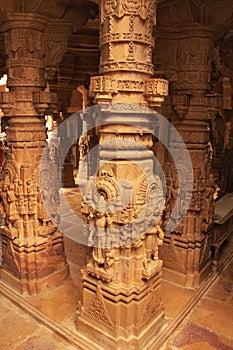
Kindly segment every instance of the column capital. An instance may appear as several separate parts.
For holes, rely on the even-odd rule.
[[[45,32],[45,57],[44,61],[46,69],[47,79],[50,80],[54,77],[58,66],[61,62],[67,50],[68,40],[69,36],[72,32],[72,22],[69,21],[53,20],[49,22]]]
[[[229,6],[229,0],[223,0],[220,2],[216,0],[207,3],[196,0],[166,0],[159,3],[158,8],[158,25],[162,27],[167,31],[174,33],[195,29],[195,34],[197,34],[196,30],[205,28],[214,33],[216,38],[229,30],[232,20],[233,6]]]
[[[41,31],[44,31],[46,27],[49,20],[50,19],[46,16],[35,13],[7,13],[3,16],[0,27],[0,32],[8,32],[8,31],[13,29],[17,30],[18,28],[33,29]]]
[[[150,0],[138,1],[132,2],[134,1],[128,1],[116,0],[114,1],[101,1],[101,24],[108,18],[112,16],[120,18],[124,16],[136,16],[140,18],[144,21],[148,19],[152,20],[155,25],[156,21],[156,6],[159,0]]]

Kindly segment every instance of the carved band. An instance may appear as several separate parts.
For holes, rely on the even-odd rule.
[[[119,42],[130,41],[139,42],[143,44],[149,44],[153,46],[154,44],[154,40],[151,36],[142,34],[140,33],[111,33],[113,34],[108,33],[106,34],[101,36],[100,39],[100,46],[102,46],[109,43],[110,42]]]
[[[123,62],[117,61],[119,62],[109,62],[101,64],[100,65],[100,74],[107,72],[122,70],[120,71],[126,71],[143,72],[152,75],[154,74],[154,68],[153,64],[146,63],[140,62]]]

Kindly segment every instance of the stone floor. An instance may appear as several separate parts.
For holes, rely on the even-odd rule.
[[[66,231],[65,244],[66,252],[70,268],[70,278],[57,288],[44,292],[39,295],[23,298],[0,282],[0,350],[62,350],[81,349],[81,340],[76,330],[74,321],[78,301],[81,295],[80,286],[80,270],[86,259],[86,247],[80,244],[73,228],[77,225],[76,218],[72,213],[68,214],[67,208],[71,205],[76,213],[79,209],[80,195],[77,189],[73,189],[64,192],[67,202],[62,201],[61,209],[63,228],[70,228]],[[158,337],[158,342],[154,345],[154,349],[169,350],[181,349],[196,350],[208,350],[212,349],[227,350],[233,349],[233,237],[224,244],[221,251],[219,267],[199,290],[192,290],[184,289],[166,281],[162,281],[163,298],[166,317],[166,325]]]
[[[233,349],[233,261],[231,258],[231,261],[222,272],[211,287],[202,297],[175,332],[174,332],[169,340],[162,348],[168,350],[182,349],[199,350],[209,350],[213,349],[224,350],[228,350]]]

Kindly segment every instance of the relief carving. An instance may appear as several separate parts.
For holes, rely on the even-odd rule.
[[[132,40],[129,44],[128,49],[128,53],[127,60],[133,61],[135,60],[134,53],[134,44]]]
[[[21,270],[20,267],[19,263],[16,256],[12,241],[9,241],[2,247],[3,251],[2,253],[4,257],[4,267],[5,265],[7,269],[11,271],[15,271],[14,272],[17,277],[19,275]]]
[[[54,232],[55,229],[50,220],[43,206],[39,187],[36,180],[37,176],[35,169],[28,166],[21,166],[19,171],[16,163],[13,158],[7,161],[3,171],[2,192],[1,192],[3,207],[6,217],[5,227],[3,228],[4,234],[13,239],[17,238],[21,238],[25,236],[29,237],[36,236],[41,233],[44,235]],[[57,209],[58,203],[56,203],[56,211]]]
[[[202,203],[201,206],[202,210],[201,211],[202,222],[201,231],[204,232],[208,232],[208,228],[209,229],[211,224],[212,224],[214,209],[215,205],[214,204],[214,195],[216,192],[216,186],[214,177],[212,173],[209,173],[207,179],[203,178],[202,177],[201,182],[200,189],[202,193],[201,198]]]
[[[43,69],[44,61],[43,63],[44,49],[44,38],[43,33],[36,30],[25,28],[17,28],[5,33],[5,49],[7,57],[8,77],[8,86],[17,85],[21,85],[25,84],[27,86],[33,83],[33,86],[43,86],[44,83],[43,78]]]
[[[92,317],[98,321],[102,322],[107,325],[111,327],[111,328],[114,327],[113,323],[107,310],[105,303],[104,298],[102,294],[102,284],[99,280],[97,287],[95,296],[90,304],[89,308],[85,311],[86,314]]]
[[[148,74],[153,75],[154,73],[154,68],[152,64],[140,62],[131,62],[117,61],[119,62],[114,62],[108,63],[108,62],[100,64],[100,74],[102,74],[103,72],[120,71],[118,70],[128,71],[132,71],[148,73]]]
[[[5,214],[5,225],[1,229],[3,239],[6,249],[3,254],[3,263],[2,274],[8,274],[8,283],[13,283],[20,291],[31,294],[40,291],[44,286],[49,284],[48,279],[55,285],[67,277],[67,267],[64,260],[62,236],[59,245],[55,226],[51,221],[42,202],[44,196],[53,207],[51,211],[56,220],[58,201],[57,193],[52,199],[53,184],[42,193],[39,182],[40,170],[40,159],[44,149],[46,137],[44,114],[54,108],[56,104],[55,94],[43,90],[45,86],[44,72],[45,38],[44,32],[46,25],[46,18],[29,13],[24,14],[20,13],[24,8],[24,2],[18,2],[18,13],[8,13],[5,21],[1,28],[4,33],[9,92],[1,92],[0,102],[6,118],[9,118],[9,127],[7,131],[7,139],[9,150],[2,171],[1,193],[3,209]],[[47,177],[57,179],[53,167],[46,163]],[[39,273],[42,264],[44,273]],[[49,239],[50,236],[56,237],[55,243],[53,238]],[[18,260],[18,269],[14,267]],[[49,162],[54,165],[53,159]],[[53,274],[56,270],[55,280]],[[57,273],[60,269],[59,278]],[[38,282],[41,277],[44,279]]]
[[[151,285],[159,285],[162,262],[158,257],[158,246],[162,244],[164,233],[159,224],[164,206],[164,197],[160,178],[153,174],[153,138],[149,131],[135,125],[135,121],[140,120],[142,125],[149,124],[152,119],[150,110],[143,106],[162,104],[164,95],[167,91],[167,83],[150,79],[154,72],[154,67],[151,61],[154,42],[152,35],[156,12],[156,0],[108,0],[101,2],[101,20],[100,39],[101,56],[99,72],[102,76],[92,78],[90,92],[99,106],[96,124],[101,120],[103,125],[98,126],[97,133],[99,144],[99,157],[98,170],[87,182],[83,198],[81,211],[85,222],[85,235],[90,248],[90,254],[86,268],[83,272],[83,279],[86,286],[84,293],[90,295],[90,284],[97,285],[99,280],[104,281],[105,289],[101,292],[107,306],[110,300],[115,300],[111,305],[114,315],[122,311],[122,300],[129,315],[137,315],[139,310],[146,308],[141,319],[130,318],[126,323],[121,318],[116,320],[118,329],[125,329],[121,339],[126,339],[126,343],[137,347],[137,342],[132,333],[136,321],[143,326],[154,318],[161,310],[160,289],[150,289]],[[87,320],[86,311],[89,306],[89,299],[85,299],[76,323],[83,325]],[[105,335],[102,328],[100,331],[107,343],[110,338],[105,326]],[[127,118],[128,126],[116,122],[121,118]],[[111,333],[111,339],[119,345],[118,335]],[[86,333],[93,328],[90,322],[83,332]],[[151,133],[156,121],[152,120]],[[103,323],[108,324],[106,314]],[[135,295],[139,296],[136,304]],[[98,315],[99,321],[104,317]],[[129,103],[119,102],[129,100]],[[149,298],[144,298],[145,293]]]
[[[101,2],[101,23],[103,23],[107,17],[112,16],[118,16],[116,17],[121,18],[125,15],[135,15],[139,16],[143,20],[144,20],[148,18],[154,19],[153,20],[155,24],[155,14],[156,10],[155,5],[155,1],[147,0],[107,0],[108,1]]]
[[[162,299],[160,294],[156,289],[151,286],[146,300],[145,305],[143,309],[143,312],[140,318],[139,323],[141,325],[145,323],[147,321],[152,319],[153,317],[161,307],[162,303]]]
[[[67,50],[68,37],[71,32],[71,28],[67,26],[67,27],[64,26],[59,23],[50,24],[47,28],[45,35],[45,65],[47,74],[49,79],[53,78],[59,64],[62,60]]]
[[[44,154],[40,164],[40,170],[39,177],[40,183],[40,192],[37,198],[38,206],[40,209],[40,222],[41,224],[39,230],[39,235],[45,235],[49,232],[54,229],[55,225],[59,223],[60,219],[58,213],[57,213],[60,202],[59,191],[60,187],[59,176],[59,171],[58,167],[60,162],[58,148],[59,150],[59,143],[58,138],[56,132],[55,135],[52,135],[49,140],[46,152]],[[52,224],[49,220],[49,217],[52,221]]]
[[[131,246],[140,247],[144,247],[144,261],[142,265],[142,271],[143,278],[151,278],[152,274],[155,273],[158,259],[158,245],[161,245],[163,240],[163,232],[159,225],[159,220],[164,203],[161,186],[159,178],[148,171],[144,174],[135,166],[134,173],[138,171],[138,180],[132,184],[133,178],[127,179],[122,175],[117,182],[116,171],[122,174],[130,174],[127,164],[122,165],[122,171],[117,170],[114,163],[110,165],[102,165],[97,176],[90,179],[85,192],[84,200],[82,204],[82,211],[84,219],[87,223],[86,230],[88,237],[88,244],[92,249],[92,258],[88,265],[88,272],[92,274],[98,274],[98,276],[106,280],[111,280],[113,272],[114,257],[118,254],[117,252],[120,247],[130,248]]]
[[[131,42],[136,42],[141,43],[147,45],[153,46],[154,42],[153,38],[150,36],[146,34],[140,33],[133,33],[129,32],[131,33],[107,33],[101,36],[100,39],[100,45],[103,46],[108,43],[110,42],[114,43],[115,42],[124,42],[124,41],[128,42],[133,41]]]
[[[2,175],[1,194],[3,206],[4,213],[6,214],[6,224],[4,228],[7,232],[7,235],[11,238],[16,238],[20,235],[17,230],[14,226],[18,218],[18,214],[16,204],[17,197],[15,196],[14,185],[14,181],[19,175],[19,170],[17,165],[12,154],[11,159],[5,164],[4,169]]]
[[[174,237],[172,236],[170,240],[170,242],[168,246],[163,245],[160,249],[160,256],[162,260],[166,262],[166,264],[167,264],[171,266],[175,266],[177,270],[183,269],[183,263],[179,256],[174,243]]]
[[[204,95],[205,91],[209,89],[209,82],[211,70],[211,63],[213,58],[214,50],[214,45],[212,40],[208,36],[207,32],[205,38],[201,37],[189,37],[179,40],[179,44],[177,50],[177,75],[176,90],[190,90],[197,89],[202,90],[202,94]]]
[[[103,93],[103,98],[106,99],[106,94],[110,95],[110,101],[115,94],[125,91],[130,92],[130,91],[143,93],[147,99],[150,107],[153,107],[155,104],[160,106],[164,99],[164,97],[168,95],[168,81],[164,79],[150,79],[145,81],[135,80],[128,80],[114,79],[107,77],[102,76],[100,77],[92,77],[90,87],[90,94],[100,100]],[[133,51],[128,56],[128,60],[134,60]]]
[[[178,174],[177,170],[173,163],[168,162],[166,173],[167,184],[167,188],[166,201],[164,213],[164,220],[163,224],[166,226],[168,219],[172,220],[173,223],[178,224],[180,223],[182,217],[183,209],[190,200],[192,195],[192,190],[191,192],[192,185],[189,175],[186,171],[184,164],[180,163],[180,174]],[[182,223],[176,227],[177,233],[181,233],[180,228],[182,231]],[[178,176],[180,177],[178,180]]]

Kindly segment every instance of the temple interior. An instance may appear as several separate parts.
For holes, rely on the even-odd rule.
[[[0,350],[6,350],[187,350],[233,350],[233,0],[0,0],[0,268]]]

